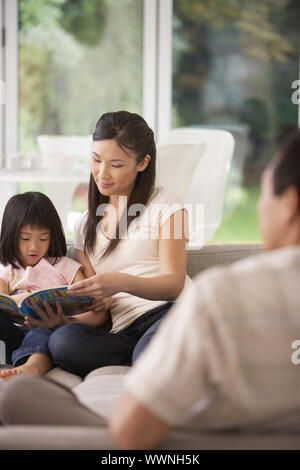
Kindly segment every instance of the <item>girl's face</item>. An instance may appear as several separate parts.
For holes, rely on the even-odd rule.
[[[147,166],[150,159],[150,155],[147,155],[142,163],[137,165],[135,156],[132,154],[129,155],[122,150],[114,139],[106,139],[108,140],[93,141],[91,161],[91,171],[98,189],[100,193],[106,196],[119,196],[123,195],[129,197],[134,187],[137,173],[144,170]]]
[[[47,255],[50,245],[51,235],[49,229],[43,228],[32,227],[31,225],[26,225],[21,228],[19,235],[19,252],[22,262],[24,266],[35,266],[41,259]]]

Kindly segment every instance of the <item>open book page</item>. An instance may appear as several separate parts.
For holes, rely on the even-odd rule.
[[[30,292],[24,292],[19,294],[9,295],[4,294],[0,294],[0,306],[2,301],[3,301],[5,305],[11,305],[18,304],[16,305],[20,308],[23,301],[25,299],[35,293],[40,291],[34,291]]]
[[[0,311],[7,314],[10,317],[15,320],[21,319],[23,324],[23,316],[19,310],[17,305],[14,299],[13,298],[14,296],[11,297],[3,294],[0,294]]]
[[[32,291],[31,293],[25,292],[26,293],[22,293],[9,296],[10,298],[14,300],[19,308],[20,308],[23,301],[23,300],[31,295],[32,295]]]

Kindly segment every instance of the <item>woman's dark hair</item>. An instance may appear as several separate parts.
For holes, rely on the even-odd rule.
[[[151,158],[145,170],[137,173],[134,187],[127,203],[128,207],[134,204],[139,204],[146,205],[153,191],[155,182],[156,148],[153,132],[144,119],[137,114],[124,111],[104,113],[98,121],[93,136],[93,141],[100,141],[106,139],[114,139],[120,148],[126,153],[130,152],[135,155],[136,164],[142,163],[146,155],[149,154]],[[91,173],[89,185],[88,200],[88,216],[85,227],[85,243],[84,247],[88,252],[93,253],[96,241],[96,231],[98,223],[100,223],[104,215],[96,215],[97,209],[100,204],[109,204],[109,196],[105,196],[101,194]],[[108,256],[117,246],[123,234],[121,227],[127,228],[136,215],[128,216],[125,210],[116,229],[116,237],[111,240],[101,257],[101,261]]]
[[[294,186],[298,192],[299,204],[299,211],[300,209],[300,130],[295,128],[286,128],[279,136],[276,141],[276,152],[277,156],[273,164],[273,186],[275,195],[280,195],[290,186]]]
[[[51,234],[50,244],[47,257],[54,257],[52,264],[55,264],[60,258],[66,254],[66,240],[59,216],[51,200],[45,195],[39,192],[28,192],[15,195],[9,199],[5,208],[2,221],[0,240],[0,263],[6,266],[10,264],[17,269],[17,263],[24,267],[19,252],[19,235],[22,228],[26,225],[42,229],[45,228],[49,230]]]

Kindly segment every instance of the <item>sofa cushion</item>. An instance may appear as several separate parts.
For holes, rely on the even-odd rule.
[[[258,244],[227,244],[213,245],[205,245],[202,249],[192,250],[187,250],[187,274],[192,278],[204,270],[217,265],[227,264],[258,254],[262,251],[262,245]]]
[[[83,382],[82,378],[72,373],[66,371],[58,367],[56,367],[50,371],[44,376],[66,387],[72,389],[78,385]],[[122,375],[126,373],[130,368],[129,366],[107,366],[105,367],[98,368],[89,373],[84,379],[84,382],[96,376],[101,375]]]
[[[81,383],[82,381],[81,377],[66,371],[58,367],[56,367],[50,371],[44,376],[66,387],[71,389]]]
[[[109,416],[113,406],[125,392],[125,389],[123,383],[124,373],[117,374],[103,374],[99,373],[89,377],[89,379],[84,381],[72,389],[78,400],[85,406],[105,419]]]
[[[104,366],[106,367],[101,367],[94,370],[87,375],[84,379],[84,381],[88,380],[96,376],[101,375],[122,375],[126,373],[127,373],[130,368],[129,366]]]

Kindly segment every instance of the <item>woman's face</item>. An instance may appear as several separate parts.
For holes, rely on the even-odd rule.
[[[114,139],[107,140],[94,141],[92,146],[91,165],[91,171],[98,189],[100,193],[106,196],[119,196],[124,195],[129,197],[133,189],[138,171],[144,171],[148,163],[148,159],[146,158],[147,162],[137,165],[135,156],[128,151],[129,155],[122,150]]]
[[[265,249],[270,250],[282,247],[286,238],[286,234],[289,228],[287,222],[287,209],[283,195],[274,195],[273,178],[273,167],[267,167],[262,176],[261,189],[261,194],[258,207],[259,213],[260,227],[264,243]]]

